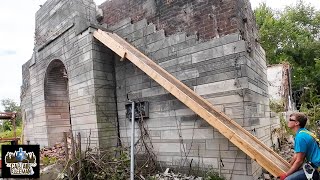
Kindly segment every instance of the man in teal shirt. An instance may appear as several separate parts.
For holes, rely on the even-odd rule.
[[[307,178],[304,171],[301,167],[305,161],[309,163],[315,170],[312,177],[313,180],[319,180],[319,173],[317,170],[320,165],[320,149],[316,137],[311,132],[304,128],[306,124],[307,120],[307,116],[302,113],[294,113],[290,115],[288,123],[288,127],[295,132],[295,136],[294,149],[295,153],[290,163],[291,167],[286,173],[280,176],[280,180],[307,180]]]

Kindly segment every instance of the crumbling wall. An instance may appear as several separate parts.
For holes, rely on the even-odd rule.
[[[187,36],[185,32],[177,33],[167,37],[163,30],[156,30],[156,24],[148,24],[146,18],[133,24],[129,17],[108,28],[125,38],[165,69],[188,86],[194,90],[259,138],[270,145],[270,127],[266,80],[266,66],[263,56],[263,52],[258,49],[252,53],[247,53],[250,49],[247,42],[242,39],[240,34],[236,33],[231,34],[204,42],[199,41],[197,35],[191,35]],[[218,170],[221,156],[223,162],[222,173],[228,178],[232,175],[233,180],[242,178],[247,179],[259,176],[261,168],[248,157],[203,120],[136,67],[127,61],[119,62],[119,56],[116,60],[116,83],[119,121],[122,144],[129,145],[130,137],[130,122],[126,117],[125,104],[128,103],[127,96],[132,100],[141,101],[148,101],[150,105],[150,117],[146,121],[150,131],[153,147],[159,161],[167,166],[180,167],[180,169],[191,164],[194,168],[198,166],[206,168],[212,167]]]
[[[268,75],[268,79],[269,87],[268,86],[269,92],[269,99],[275,103],[282,105],[284,111],[292,111],[295,109],[294,105],[292,101],[291,87],[290,66],[287,64],[277,64],[279,65],[275,65],[268,67],[268,72],[267,70]]]
[[[101,22],[110,26],[117,24],[122,20],[130,17],[133,23],[137,22],[145,18],[147,22],[155,24],[156,28],[160,30],[164,30],[166,35],[171,35],[180,32],[184,32],[188,34],[198,34],[200,39],[208,40],[214,38],[218,38],[225,35],[237,32],[239,33],[254,46],[257,35],[257,31],[253,15],[250,4],[248,0],[241,0],[237,1],[233,0],[164,0],[112,0],[110,1],[106,1],[99,6],[104,12],[104,17]]]
[[[136,67],[128,61],[119,61],[120,58],[92,37],[92,29],[88,25],[95,22],[96,13],[94,3],[90,0],[48,0],[36,14],[36,39],[33,58],[24,65],[24,72],[31,75],[26,79],[28,85],[22,96],[23,110],[26,114],[26,120],[30,121],[28,128],[32,127],[33,132],[27,135],[26,140],[48,146],[47,117],[44,96],[45,75],[49,64],[52,60],[60,60],[67,70],[71,120],[72,130],[81,133],[83,143],[87,143],[90,136],[92,146],[114,146],[120,136],[123,144],[128,145],[130,138],[130,123],[126,117],[125,106],[129,99],[139,101],[147,101],[151,104],[149,118],[145,122],[150,131],[150,136],[157,158],[162,165],[177,167],[199,167],[221,169],[221,173],[229,179],[257,179],[261,171],[259,166],[208,124]],[[108,0],[100,6],[105,12],[101,24],[127,40],[165,69],[257,137],[270,146],[270,115],[268,96],[265,55],[263,50],[257,42],[255,25],[249,1],[245,0],[224,0],[220,1],[198,0],[179,1],[175,0]],[[137,139],[140,130],[136,129]]]

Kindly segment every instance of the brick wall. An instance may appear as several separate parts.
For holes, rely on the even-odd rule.
[[[102,23],[108,24],[110,26],[114,25],[126,18],[130,17],[133,23],[146,18],[148,23],[152,23],[155,24],[157,29],[163,29],[166,35],[170,35],[179,32],[185,32],[189,34],[199,33],[199,38],[206,40],[237,32],[241,32],[244,38],[251,36],[253,41],[257,35],[250,4],[248,0],[242,0],[238,1],[232,0],[113,0],[111,1],[107,1],[100,5],[100,7],[104,12],[104,16]]]

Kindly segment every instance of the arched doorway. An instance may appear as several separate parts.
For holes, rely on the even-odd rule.
[[[63,138],[63,132],[69,132],[71,125],[70,114],[68,82],[67,72],[63,63],[59,60],[53,60],[49,65],[47,69],[46,74],[44,85],[45,105],[45,110],[47,123],[48,143],[49,146],[53,146],[56,143],[62,142]]]

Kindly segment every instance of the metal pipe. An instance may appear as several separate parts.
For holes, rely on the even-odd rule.
[[[134,112],[135,106],[134,106],[135,104],[133,100],[132,103],[132,109],[131,124],[132,128],[131,126],[131,157],[130,176],[130,180],[134,180],[134,146],[135,130],[135,121]]]

